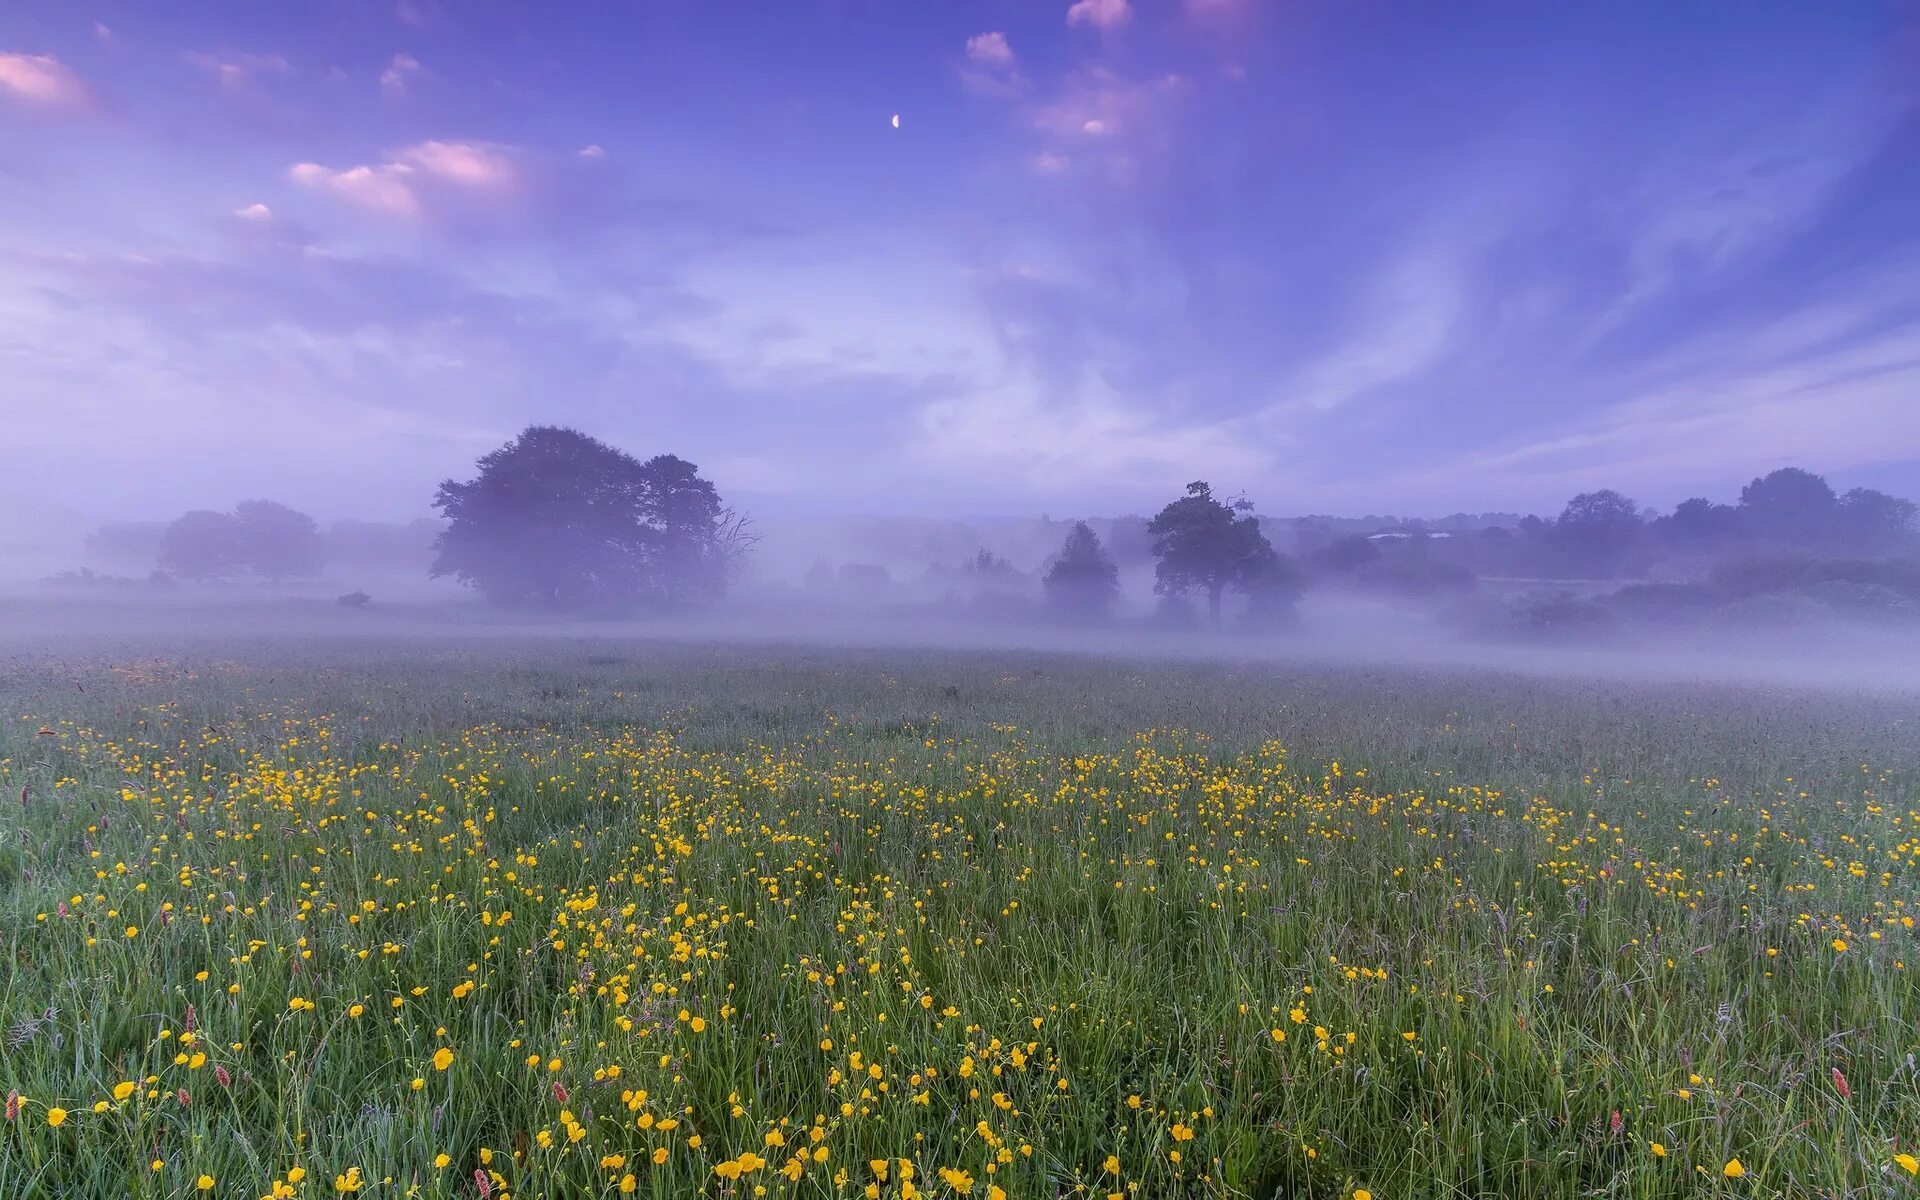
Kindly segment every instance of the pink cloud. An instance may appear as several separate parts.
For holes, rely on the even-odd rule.
[[[289,169],[289,177],[303,186],[332,193],[354,204],[393,215],[411,217],[420,214],[420,202],[409,181],[414,169],[404,164],[390,163],[375,167],[362,165],[338,171],[315,163],[297,163]]]
[[[966,50],[969,59],[980,64],[993,67],[1009,67],[1015,62],[1015,55],[1004,32],[992,31],[971,36],[967,41]]]
[[[517,178],[511,161],[500,148],[482,143],[426,141],[390,153],[384,163],[336,169],[309,162],[293,165],[288,176],[302,186],[328,192],[356,205],[395,216],[416,217],[425,211],[420,186],[438,183],[473,192],[498,192],[511,186]]]
[[[1132,21],[1133,12],[1128,0],[1076,0],[1068,10],[1067,22],[1070,26],[1089,25],[1104,31],[1114,31]]]
[[[412,166],[448,182],[471,188],[500,188],[513,182],[514,172],[510,160],[498,148],[481,143],[426,141],[404,149],[392,156],[398,163]]]
[[[77,74],[53,57],[0,52],[0,92],[31,103],[48,107],[81,108],[91,103],[91,92]]]

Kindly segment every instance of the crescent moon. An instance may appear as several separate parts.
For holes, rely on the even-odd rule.
[[[891,116],[891,126],[896,129],[900,128],[901,124],[900,114],[896,113]]]

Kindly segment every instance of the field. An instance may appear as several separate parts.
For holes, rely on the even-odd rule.
[[[0,672],[1,1197],[521,1196],[1184,1197],[1920,1196],[1920,1010],[1914,925],[1920,880],[1920,705],[1910,696],[1308,665],[1136,664],[1032,653],[448,640],[420,643],[286,641],[148,652],[17,652]]]

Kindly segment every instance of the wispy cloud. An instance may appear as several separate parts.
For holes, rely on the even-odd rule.
[[[1088,26],[1104,31],[1113,31],[1125,26],[1132,20],[1133,12],[1128,0],[1076,0],[1068,10],[1066,19],[1069,26]]]
[[[189,64],[203,71],[228,88],[243,89],[263,76],[290,74],[293,66],[284,55],[277,53],[254,53],[220,54],[196,51],[187,53],[184,57]]]
[[[422,65],[413,55],[404,52],[395,54],[380,76],[380,83],[384,91],[392,95],[404,94],[413,80],[425,73]]]
[[[52,56],[0,52],[0,94],[31,104],[52,108],[84,108],[92,103],[92,92],[75,72]]]

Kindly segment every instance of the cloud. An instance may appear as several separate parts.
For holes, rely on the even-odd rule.
[[[440,182],[468,192],[496,192],[512,186],[516,177],[511,161],[499,147],[482,143],[426,141],[390,153],[384,163],[335,169],[311,162],[298,163],[289,169],[289,177],[303,186],[332,193],[356,205],[397,216],[416,217],[425,211],[419,185]]]
[[[0,52],[0,93],[34,104],[52,108],[82,108],[91,104],[91,92],[75,72],[51,56]]]
[[[1005,34],[999,31],[990,31],[974,35],[967,40],[964,62],[960,64],[959,71],[963,84],[970,90],[981,94],[1011,99],[1026,90],[1027,84],[1018,67],[1016,56]]]
[[[604,159],[608,154],[599,144],[589,144],[578,151],[578,157],[583,159],[594,160]]]
[[[256,202],[236,210],[234,215],[249,221],[263,221],[270,220],[273,215],[270,208],[265,204]]]
[[[511,184],[515,177],[512,163],[500,148],[486,143],[448,142],[430,140],[405,148],[392,157],[399,163],[412,166],[448,182],[471,188],[499,188]]]
[[[402,52],[394,55],[390,63],[380,76],[381,87],[390,94],[400,95],[406,92],[410,80],[417,76],[424,74],[424,69],[418,60],[409,54]]]
[[[282,55],[245,53],[225,56],[202,52],[189,52],[184,57],[188,63],[204,71],[229,88],[245,88],[261,75],[282,75],[292,72],[291,63]]]
[[[306,187],[329,191],[355,204],[395,215],[414,216],[420,213],[420,203],[408,180],[414,169],[404,164],[385,164],[377,167],[362,165],[340,170],[331,169],[315,163],[303,162],[289,168],[289,178]]]
[[[992,67],[1010,67],[1015,61],[1015,56],[1005,34],[998,30],[975,35],[969,38],[966,47],[967,57],[973,62]]]
[[[1067,12],[1067,25],[1072,26],[1088,25],[1107,32],[1115,31],[1129,23],[1134,15],[1128,0],[1076,0]]]

